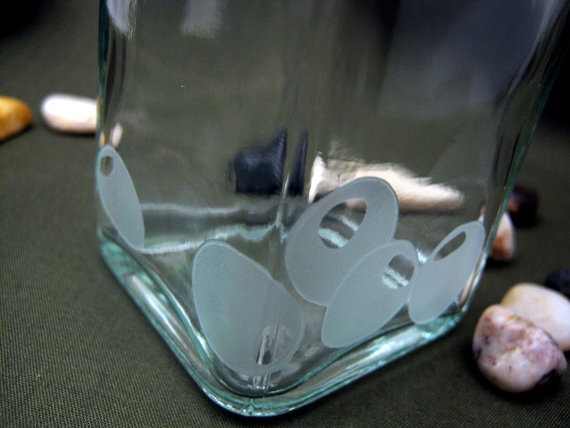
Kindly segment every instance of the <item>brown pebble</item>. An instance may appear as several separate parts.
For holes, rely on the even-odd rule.
[[[32,123],[32,109],[25,103],[18,99],[6,96],[0,96],[0,141],[4,140],[21,132],[27,128]]]

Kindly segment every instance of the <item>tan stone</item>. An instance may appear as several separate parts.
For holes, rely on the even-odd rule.
[[[529,283],[521,283],[512,287],[505,295],[500,304],[508,308],[521,317],[536,324],[548,332],[557,342],[560,347],[563,351],[570,351],[570,301],[563,295],[556,291],[537,284]]]
[[[20,100],[15,98],[4,96],[0,96],[0,141],[4,140],[21,132],[27,128],[32,122],[32,110],[27,104]]]

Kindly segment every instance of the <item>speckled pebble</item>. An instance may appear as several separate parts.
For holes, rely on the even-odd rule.
[[[561,294],[553,290],[537,284],[527,283],[522,283],[514,286],[505,294],[500,304],[516,313],[520,317],[532,322],[547,331],[556,341],[563,351],[570,351],[570,301]]]
[[[551,336],[535,324],[520,317],[510,310],[498,305],[491,305],[481,316],[476,327],[472,344],[472,348],[479,370],[493,384],[504,391],[516,393],[528,391],[562,376],[567,369],[567,364],[564,354]]]
[[[570,298],[570,268],[564,268],[555,270],[549,273],[545,279],[544,284],[547,287],[559,292],[564,295],[568,298]]]
[[[96,119],[97,115],[96,100],[89,98],[63,94],[51,94],[42,100],[41,109],[42,117],[49,128],[55,131],[65,133],[85,134],[94,133],[96,129]]]
[[[26,129],[32,123],[32,112],[29,106],[21,100],[12,97],[0,96],[0,141],[16,135]]]
[[[515,229],[508,213],[506,211],[502,217],[490,251],[489,256],[492,260],[499,262],[510,262],[515,258],[516,246]]]

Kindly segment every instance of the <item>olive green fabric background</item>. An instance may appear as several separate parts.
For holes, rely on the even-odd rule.
[[[96,244],[93,166],[96,146],[93,137],[61,135],[49,131],[43,123],[38,109],[44,96],[56,92],[95,97],[97,86],[97,52],[98,8],[96,0],[34,1],[22,0],[12,15],[3,8],[0,26],[0,94],[15,96],[29,103],[34,112],[34,125],[26,132],[0,144],[0,357],[0,427],[159,427],[286,426],[320,427],[399,426],[502,426],[568,426],[570,419],[570,373],[555,388],[523,395],[502,394],[481,377],[471,357],[470,342],[477,318],[488,305],[498,302],[509,286],[522,281],[542,282],[547,273],[556,268],[570,266],[570,231],[568,222],[570,207],[570,129],[547,119],[541,123],[519,180],[532,185],[540,192],[540,222],[534,227],[517,231],[518,250],[516,260],[505,266],[487,267],[468,315],[454,331],[437,341],[311,405],[281,417],[257,419],[241,418],[214,405],[197,387],[156,332],[103,264]],[[552,116],[568,122],[568,116],[549,106]],[[560,100],[568,108],[568,91]]]

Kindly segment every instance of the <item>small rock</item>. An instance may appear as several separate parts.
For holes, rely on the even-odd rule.
[[[564,295],[568,298],[570,298],[570,268],[565,268],[553,271],[548,274],[544,282],[545,286],[559,292]]]
[[[279,193],[282,188],[283,182],[283,175],[286,152],[287,140],[287,131],[282,131],[277,137],[268,144],[261,146],[247,147],[238,152],[232,161],[231,165],[235,174],[236,184],[236,193],[246,193],[258,195],[269,195]]]
[[[492,305],[483,312],[476,327],[473,339],[472,348],[478,367],[482,373],[489,381],[502,390],[514,393],[528,391],[539,385],[545,384],[563,375],[567,368],[567,363],[564,355],[557,344],[548,333],[531,322],[520,317],[510,310],[498,305]]]
[[[500,304],[505,307],[511,310],[519,316],[537,325],[548,332],[558,344],[563,351],[570,351],[570,301],[561,294],[555,291],[537,284],[526,283],[522,283],[512,287],[505,295]]]
[[[385,163],[371,164],[359,161],[350,161],[335,159],[331,159],[326,163],[321,156],[317,154],[312,166],[308,199],[311,203],[336,189],[354,180],[364,177],[375,177],[387,181],[397,195],[400,212],[451,212],[459,209],[465,204],[465,197],[461,191],[453,187],[444,184],[434,183],[427,177],[418,177],[411,171],[399,164]]]
[[[537,220],[538,203],[539,199],[538,192],[533,188],[527,185],[517,184],[514,188],[508,203],[507,210],[515,227],[530,227],[536,224]]]
[[[506,211],[502,217],[496,234],[492,246],[489,256],[492,260],[499,262],[508,262],[514,259],[516,249],[515,230],[512,222],[508,213]]]
[[[96,129],[97,109],[97,104],[96,100],[84,97],[62,94],[52,94],[43,99],[41,106],[41,112],[44,120],[48,127],[52,130],[65,133],[86,134],[94,133]]]
[[[32,113],[31,109],[27,104],[20,100],[15,98],[4,96],[0,96],[0,141],[4,140],[21,132],[27,128],[32,123]]]

